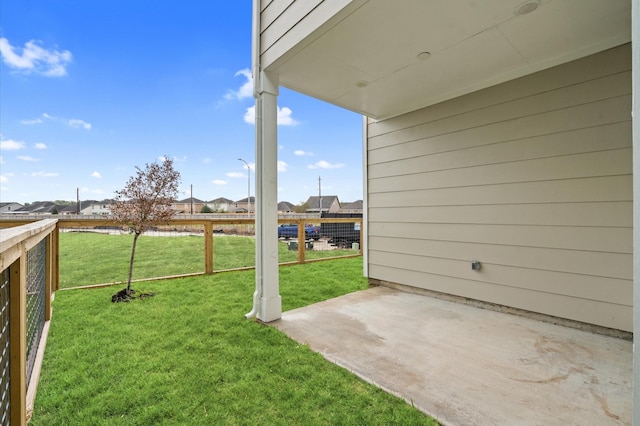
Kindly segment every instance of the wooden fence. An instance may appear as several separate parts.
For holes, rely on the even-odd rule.
[[[254,219],[244,218],[219,218],[201,217],[173,218],[171,222],[156,229],[155,233],[188,232],[203,237],[202,242],[204,247],[201,268],[199,272],[178,272],[174,274],[163,274],[152,277],[145,277],[144,280],[155,279],[163,279],[206,274],[211,274],[230,270],[251,269],[255,267],[254,263],[228,268],[217,268],[214,272],[214,261],[216,254],[214,250],[214,241],[217,237],[227,235],[253,236]],[[341,257],[358,256],[362,255],[362,243],[360,229],[362,225],[362,218],[333,218],[329,219],[294,218],[279,218],[279,224],[288,224],[298,226],[297,238],[288,239],[289,249],[298,252],[293,261],[289,256],[289,261],[281,261],[280,265],[288,265],[332,259],[339,256],[334,256],[332,252],[322,253],[322,258],[318,258],[321,253],[317,252],[322,247],[328,247],[332,242],[329,237],[321,236],[320,241],[308,241],[304,229],[305,224],[312,224],[322,229],[338,230],[343,231],[345,226],[358,229],[356,236],[336,242],[339,247],[345,249],[339,252]],[[106,232],[117,229],[111,232],[126,232],[111,219],[107,217],[85,216],[58,216],[56,227],[61,232],[83,230],[87,232]],[[22,217],[12,218],[1,217],[0,222],[0,228],[28,223],[29,220]],[[94,284],[119,284],[123,282],[108,281]],[[57,280],[54,290],[60,289]],[[356,246],[352,246],[351,241],[357,242]],[[308,254],[313,249],[313,255]],[[343,244],[347,240],[349,244]]]
[[[2,272],[0,286],[0,318],[2,322],[0,329],[0,410],[0,424],[25,425],[31,414],[48,331],[48,325],[51,318],[51,302],[57,281],[57,220],[50,219],[0,230],[0,268]]]
[[[59,285],[59,250],[60,231],[64,232],[74,228],[98,230],[121,229],[110,218],[77,217],[61,217],[39,220],[21,217],[13,218],[0,218],[0,321],[0,424],[25,425],[31,415],[51,316],[51,302]],[[214,237],[223,232],[251,236],[254,219],[177,218],[173,220],[167,225],[156,230],[158,232],[177,230],[186,227],[196,227],[203,237],[204,253],[202,272],[187,275],[214,274]],[[351,256],[360,256],[362,252],[361,230],[362,218],[330,219],[304,218],[281,218],[279,223],[298,226],[297,238],[289,239],[289,247],[295,247],[298,256],[295,261],[282,264],[293,264],[336,258],[331,256],[313,260],[307,259],[306,252],[313,242],[305,232],[305,225],[312,223],[316,226],[334,230],[345,227],[357,230],[357,234],[344,239],[336,239],[340,244],[346,241],[354,241]],[[331,242],[330,237],[320,235],[323,245]],[[186,276],[178,275],[151,278],[162,279]],[[249,269],[255,266],[235,269]]]

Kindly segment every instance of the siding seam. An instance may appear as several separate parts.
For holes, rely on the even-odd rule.
[[[526,96],[515,98],[500,102],[486,105],[479,107],[440,117],[434,120],[420,122],[416,124],[403,127],[384,133],[376,134],[370,138],[374,139],[384,135],[389,135],[403,131],[449,119],[463,116],[464,115],[485,110],[499,106],[523,100],[529,98],[551,93],[576,86],[630,72],[632,69],[625,69],[620,71],[609,74],[603,75],[599,77],[582,81],[548,90],[533,93]],[[375,127],[376,124],[387,122],[391,122],[398,117],[394,117],[384,120],[370,123],[368,127]],[[587,104],[603,100],[605,98],[583,103],[581,104]],[[421,109],[425,111],[438,105],[437,103],[435,106],[431,106]],[[631,90],[624,95],[621,96],[631,95]],[[491,90],[494,86],[483,90]],[[580,104],[569,106],[570,107],[580,105]],[[523,117],[529,116],[525,114]]]

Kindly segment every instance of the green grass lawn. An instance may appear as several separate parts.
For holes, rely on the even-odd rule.
[[[133,235],[114,235],[83,232],[62,232],[60,236],[60,288],[66,288],[86,285],[126,281]],[[202,236],[187,236],[155,237],[143,235],[138,239],[133,274],[133,280],[138,279],[204,272],[204,241]],[[253,237],[226,235],[214,235],[214,270],[218,271],[222,270],[255,266],[255,241]],[[354,254],[353,250],[335,250],[331,251],[306,251],[307,260],[349,254]],[[297,251],[288,251],[286,243],[282,242],[279,246],[279,262],[291,262],[297,260]]]
[[[417,425],[437,423],[401,400],[363,381],[271,327],[243,318],[250,309],[254,282],[253,270],[146,283],[134,286],[137,290],[157,292],[154,298],[112,305],[109,298],[118,288],[62,291],[55,295],[53,318],[31,425],[334,425]],[[368,283],[362,276],[362,258],[350,258],[289,267],[280,269],[283,311],[366,288]]]

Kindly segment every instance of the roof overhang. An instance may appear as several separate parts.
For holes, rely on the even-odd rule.
[[[378,119],[396,116],[617,46],[631,41],[631,0],[415,0],[355,0],[303,40],[300,46],[287,52],[269,65],[267,71],[278,73],[280,85],[345,108]]]

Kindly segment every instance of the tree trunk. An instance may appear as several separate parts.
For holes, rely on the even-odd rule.
[[[126,294],[129,295],[131,294],[131,285],[133,269],[134,259],[137,240],[140,235],[139,233],[134,233],[134,237],[131,254],[130,261],[128,277]]]

